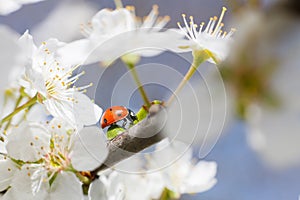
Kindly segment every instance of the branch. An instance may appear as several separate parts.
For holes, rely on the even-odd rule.
[[[160,131],[162,131],[166,121],[166,112],[161,105],[154,104],[150,108],[148,117],[134,126],[130,128],[126,131],[108,142],[107,145],[109,153],[104,163],[90,173],[94,177],[96,177],[98,172],[99,172],[113,166],[119,162],[143,150],[160,141],[164,138]]]

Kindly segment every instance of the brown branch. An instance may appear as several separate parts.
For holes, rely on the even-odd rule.
[[[107,145],[109,153],[104,163],[90,173],[94,177],[96,177],[98,172],[99,172],[113,166],[124,159],[128,158],[136,153],[141,151],[160,141],[164,138],[161,133],[165,124],[166,118],[166,112],[161,105],[152,105],[149,110],[149,114],[147,118],[137,124],[115,138],[109,141],[108,141]]]

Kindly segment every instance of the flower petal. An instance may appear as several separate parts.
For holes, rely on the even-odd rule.
[[[15,159],[25,161],[35,161],[39,160],[42,156],[44,151],[48,151],[50,144],[50,135],[44,127],[38,124],[24,122],[18,127],[13,130],[11,134],[9,134],[7,138],[8,142],[7,141],[6,147],[8,155]]]
[[[62,41],[68,42],[82,35],[79,30],[78,32],[80,22],[81,23],[90,20],[92,14],[96,13],[96,7],[88,2],[83,2],[79,1],[75,3],[67,1],[61,1],[58,5],[54,10],[50,12],[46,19],[43,20],[39,25],[34,27],[32,31],[33,36],[37,39],[38,44],[39,43],[50,37],[54,37]],[[70,13],[76,13],[76,15],[68,14]],[[69,27],[66,29],[65,27]]]
[[[12,180],[11,187],[8,191],[8,194],[5,194],[4,197],[8,195],[13,198],[10,199],[33,199],[35,200],[46,199],[46,198],[48,194],[47,190],[50,184],[43,182],[43,176],[33,177],[33,175],[36,171],[35,168],[31,168],[30,165],[24,165],[21,170],[16,171],[16,172]],[[35,186],[38,185],[38,187]],[[47,174],[42,174],[45,175]]]
[[[63,200],[68,199],[77,200],[81,200],[83,199],[82,184],[75,175],[75,174],[67,172],[63,172],[59,174],[58,174],[50,188],[49,199],[52,200]]]
[[[89,188],[89,193],[88,191],[89,199],[90,200],[106,199],[107,197],[106,190],[106,186],[104,184],[100,179],[95,179],[97,180],[93,181]]]
[[[73,151],[71,157],[71,161],[74,168],[79,171],[87,171],[94,170],[94,169],[102,164],[106,158],[108,154],[108,151],[106,147],[106,143],[104,138],[104,134],[102,130],[97,127],[86,127],[81,130],[77,136],[74,141]]]
[[[89,125],[94,125],[99,121],[103,111],[100,107],[95,104],[85,95],[81,93],[77,92],[75,93],[74,94],[74,98],[78,101],[73,104],[74,108],[74,117],[76,121],[76,124]]]
[[[8,14],[17,10],[21,7],[21,5],[15,1],[7,0],[2,0],[0,3],[0,15],[8,15]]]
[[[37,48],[34,43],[33,41],[33,37],[30,35],[28,30],[26,30],[23,35],[19,38],[18,42],[22,50],[22,55],[25,63],[28,59],[31,59],[34,52]]]
[[[103,38],[107,38],[111,36],[117,35],[123,32],[131,31],[135,28],[135,24],[134,19],[131,14],[127,9],[117,9],[112,11],[108,9],[102,9],[94,16],[92,20],[93,30],[90,37],[93,39],[99,39],[99,37]]]
[[[0,172],[1,170],[0,177],[0,191],[2,191],[8,188],[9,187],[14,174],[17,169],[17,168],[13,162],[9,159],[2,159],[4,160],[0,160]]]
[[[215,177],[216,176],[217,168],[217,164],[214,162],[212,162],[200,161],[192,170],[188,177],[184,180],[184,187],[183,187],[181,192],[184,193],[198,193],[206,191],[210,189],[215,185],[217,181]]]
[[[95,125],[99,120],[102,114],[102,109],[91,101],[87,96],[79,92],[74,92],[73,99],[74,97],[75,101],[59,101],[55,99],[51,98],[44,101],[44,104],[49,112],[55,117],[62,119],[64,119],[79,129],[85,125]]]
[[[93,44],[87,39],[82,39],[72,42],[71,42],[62,47],[57,50],[57,55],[63,60],[63,64],[68,65],[88,64],[92,63],[88,61],[87,60],[87,59],[90,53],[93,49]]]

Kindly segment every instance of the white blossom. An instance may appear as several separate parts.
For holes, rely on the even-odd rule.
[[[98,127],[86,127],[79,131],[75,129],[67,123],[57,119],[53,119],[47,126],[35,123],[23,122],[20,126],[15,128],[7,137],[7,141],[6,145],[7,153],[6,159],[1,160],[2,165],[5,170],[1,170],[1,175],[8,180],[2,183],[1,188],[3,191],[8,186],[12,187],[5,194],[4,198],[15,197],[17,200],[19,195],[28,194],[28,198],[44,199],[47,197],[55,199],[63,199],[66,191],[71,198],[80,199],[83,195],[81,189],[81,183],[73,173],[92,170],[101,165],[107,155],[107,151],[103,133]]]
[[[101,175],[99,179],[92,183],[90,188],[89,195],[90,200],[103,199],[108,199],[112,200],[119,199],[124,199],[133,200],[138,199],[143,200],[158,199],[163,191],[164,187],[161,175],[156,173],[146,174],[148,173],[142,174],[127,173],[114,171],[107,176]]]
[[[77,0],[75,4],[73,1],[61,1],[54,10],[50,12],[46,19],[44,19],[41,23],[36,26],[34,26],[31,32],[36,42],[40,43],[44,41],[49,38],[57,38],[59,41],[70,42],[75,39],[79,39],[81,35],[78,29],[80,28],[80,24],[88,20],[97,12],[96,8],[94,4],[83,0]],[[71,14],[69,13],[77,13],[75,14]]]
[[[97,123],[101,115],[102,111],[100,107],[93,103],[87,96],[83,94],[92,84],[80,87],[75,87],[74,85],[80,76],[84,75],[84,71],[73,75],[74,71],[78,69],[79,65],[71,66],[67,64],[60,63],[61,59],[56,57],[56,49],[64,45],[64,44],[55,39],[50,39],[45,42],[38,48],[34,45],[32,37],[26,31],[19,41],[24,44],[28,51],[28,61],[26,64],[25,73],[19,83],[25,88],[25,92],[32,97],[38,95],[39,101],[43,103],[51,115],[68,120],[74,126],[79,127],[85,125],[91,125]]]
[[[211,52],[214,57],[208,61],[214,63],[219,62],[225,59],[229,53],[230,48],[230,44],[233,40],[231,38],[236,29],[233,29],[228,33],[222,30],[224,25],[222,22],[225,13],[227,9],[223,6],[222,12],[219,19],[215,16],[210,18],[210,19],[206,27],[204,22],[200,23],[198,31],[198,25],[194,21],[193,16],[190,16],[190,23],[188,23],[185,14],[182,15],[184,23],[183,27],[178,21],[178,26],[185,35],[188,40],[184,46],[180,46],[181,51],[190,51],[207,50]]]
[[[182,35],[175,31],[170,30],[162,31],[169,20],[169,15],[161,18],[158,17],[158,7],[155,5],[149,15],[143,21],[136,17],[134,7],[130,6],[114,10],[104,9],[100,10],[92,19],[88,25],[82,27],[82,32],[87,38],[72,42],[59,50],[59,54],[64,57],[74,61],[74,58],[77,58],[76,62],[79,63],[85,62],[87,64],[100,61],[105,62],[110,62],[126,54],[138,56],[154,56],[168,49],[176,48],[176,41],[183,37]]]
[[[165,140],[158,144],[157,143],[156,151],[149,159],[149,163],[152,168],[156,168],[161,175],[163,181],[163,185],[174,193],[179,198],[181,194],[190,193],[188,194],[198,193],[206,191],[210,189],[216,184],[217,180],[215,177],[217,170],[217,166],[216,162],[200,161],[194,164],[192,160],[192,150],[188,146],[183,143],[176,141],[170,144]]]
[[[42,199],[57,200],[69,199],[82,200],[84,196],[82,192],[81,183],[73,173],[67,172],[59,172],[51,185],[47,182],[41,181],[39,176],[43,174],[43,171],[36,170],[32,166],[24,165],[21,170],[17,171],[12,180],[11,187],[4,195],[2,199],[4,200],[17,199],[34,199],[38,200]]]
[[[116,171],[100,174],[99,179],[92,183],[89,193],[90,200],[99,199],[126,199],[130,200],[139,199],[144,200],[159,199],[163,193],[167,189],[172,193],[173,198],[179,198],[183,194],[192,194],[206,191],[212,188],[217,182],[216,178],[217,164],[214,162],[200,161],[196,164],[192,159],[192,151],[186,144],[179,142],[169,143],[168,140],[164,140],[156,145],[156,150],[152,153],[145,156],[147,162],[142,165],[143,159],[140,157],[135,157],[134,160],[139,158],[140,161],[132,163],[135,170],[123,171],[125,168],[116,167]],[[130,164],[131,162],[131,158],[124,162]]]

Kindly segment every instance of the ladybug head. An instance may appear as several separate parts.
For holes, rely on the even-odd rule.
[[[132,122],[136,120],[137,120],[137,116],[135,114],[132,110],[128,109],[129,113],[129,116],[128,117],[130,118]]]

